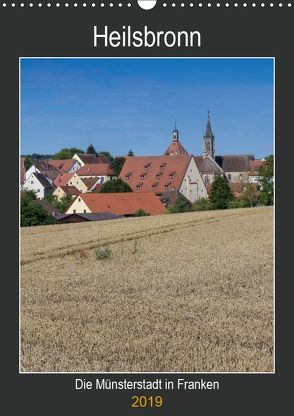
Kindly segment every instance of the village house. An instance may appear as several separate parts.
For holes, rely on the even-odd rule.
[[[56,177],[58,176],[59,172],[55,167],[49,165],[47,161],[43,160],[35,160],[32,165],[26,172],[25,176],[26,180],[29,178],[32,173],[40,173],[44,175],[52,185]]]
[[[109,163],[109,162],[108,158],[104,155],[103,154],[96,156],[97,155],[87,154],[83,154],[79,153],[79,154],[76,153],[73,157],[73,159],[77,161],[82,168],[85,164],[90,164]]]
[[[192,203],[201,198],[207,198],[207,192],[205,186],[194,159],[191,155],[175,155],[171,156],[166,155],[162,156],[157,156],[127,157],[119,177],[130,186],[134,193],[154,192],[158,196],[168,192],[175,192],[180,193]]]
[[[134,216],[138,210],[142,210],[151,215],[159,215],[165,213],[165,208],[156,195],[153,192],[145,193],[125,192],[123,193],[92,193],[82,194],[77,197],[76,198],[66,212],[66,214],[85,213],[89,213],[110,212],[115,215]]]
[[[248,177],[248,181],[251,183],[259,184],[259,183],[261,179],[260,170],[263,165],[263,160],[250,160],[249,163],[250,169]]]
[[[68,183],[74,175],[74,173],[60,173],[55,179],[53,182],[53,185],[57,188],[60,186],[68,186]]]
[[[100,190],[99,184],[100,184],[99,178],[91,177],[87,177],[83,178],[78,175],[77,172],[73,172],[75,173],[65,173],[58,175],[58,176],[54,181],[54,185],[56,188],[65,186],[74,187],[77,189],[78,193],[83,193],[95,191],[96,192]],[[61,191],[57,192],[60,193]]]
[[[60,174],[61,173],[73,173],[79,169],[80,168],[80,164],[76,160],[72,159],[67,159],[59,160],[52,159],[48,160],[48,165],[58,170]]]
[[[106,182],[115,178],[114,173],[109,163],[101,163],[97,164],[86,164],[80,168],[77,172],[78,176],[84,179],[85,178],[96,178],[99,183],[102,184]]]
[[[39,199],[43,199],[51,192],[53,188],[51,183],[48,180],[42,173],[34,172],[33,172],[25,182],[23,186],[23,190],[31,191],[35,192],[37,198]]]
[[[53,191],[52,195],[56,197],[59,200],[67,196],[71,196],[69,197],[74,198],[80,193],[78,189],[74,186],[59,186]]]

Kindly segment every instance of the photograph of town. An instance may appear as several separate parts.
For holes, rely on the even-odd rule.
[[[115,372],[190,372],[267,373],[275,371],[274,340],[274,58],[69,58],[20,58],[20,278],[20,373]]]

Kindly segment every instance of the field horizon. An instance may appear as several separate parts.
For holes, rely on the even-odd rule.
[[[29,227],[21,228],[20,323],[20,372],[274,372],[273,217],[273,207],[253,208],[187,213],[74,224]],[[104,260],[96,260],[96,250],[110,248],[111,256]]]

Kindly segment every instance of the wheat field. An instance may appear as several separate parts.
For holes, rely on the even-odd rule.
[[[20,323],[21,340],[20,357],[20,368],[22,372],[254,372],[274,372],[273,347],[273,209],[269,207],[165,215],[153,217],[131,218],[108,221],[21,228]],[[112,253],[111,257],[100,261],[96,260],[95,251],[99,247],[109,247]]]

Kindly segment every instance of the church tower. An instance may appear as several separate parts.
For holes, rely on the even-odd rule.
[[[188,155],[188,153],[183,146],[180,141],[179,136],[179,131],[177,128],[176,123],[173,132],[172,141],[165,153],[165,155],[173,156],[176,155]]]
[[[205,159],[208,155],[215,159],[215,140],[212,130],[209,110],[208,113],[208,117],[205,134],[203,138],[203,159]]]

